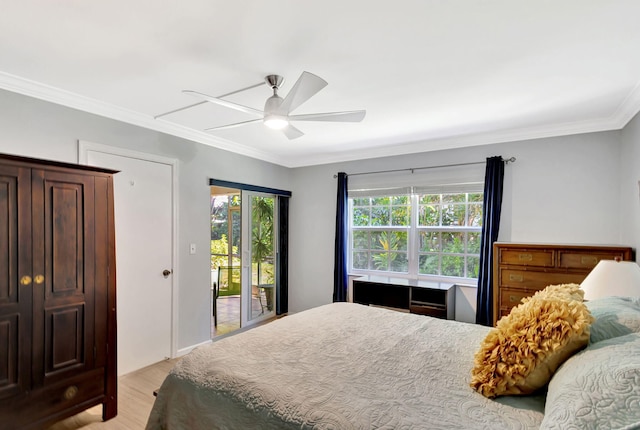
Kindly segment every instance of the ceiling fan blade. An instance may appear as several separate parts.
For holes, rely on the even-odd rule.
[[[304,71],[295,83],[287,95],[278,109],[278,114],[287,115],[308,100],[326,86],[329,84],[321,78],[311,73]]]
[[[366,110],[359,110],[355,111],[336,112],[324,113],[294,115],[287,117],[291,121],[319,121],[342,122],[359,122],[363,120],[366,114]]]
[[[282,131],[286,136],[289,140],[291,140],[295,139],[304,135],[304,133],[290,124],[288,126],[283,129],[282,130]]]
[[[215,97],[204,94],[196,91],[188,90],[183,90],[183,93],[195,96],[210,102],[216,104],[233,109],[250,114],[255,115],[263,116],[263,112],[259,110]]]
[[[225,129],[232,128],[256,122],[259,122],[264,121],[261,118],[260,119],[256,119],[235,123],[221,126],[213,127],[205,129],[205,131],[209,131]]]

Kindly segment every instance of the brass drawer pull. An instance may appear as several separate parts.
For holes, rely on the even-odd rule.
[[[74,398],[77,394],[78,393],[78,389],[77,386],[73,385],[67,388],[64,393],[64,399],[66,400],[70,400]]]
[[[30,285],[32,281],[32,279],[30,276],[26,275],[22,277],[20,281],[21,285],[27,286],[25,285]]]
[[[533,255],[529,253],[520,253],[518,257],[519,261],[532,261],[533,259]]]
[[[516,303],[520,301],[519,297],[514,295],[510,295],[509,298],[509,302],[512,303]]]
[[[597,257],[593,256],[582,256],[581,259],[581,264],[584,265],[593,265],[595,266],[599,261],[599,259]]]
[[[42,284],[44,281],[44,276],[42,275],[36,275],[34,279],[35,284]]]
[[[510,281],[519,282],[523,282],[523,275],[519,275],[511,274],[509,275],[509,279]]]

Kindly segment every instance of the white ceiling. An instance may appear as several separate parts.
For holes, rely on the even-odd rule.
[[[186,0],[178,1],[136,0],[0,0],[0,87],[291,167],[533,138],[622,128],[640,109],[640,0],[537,0],[402,0],[398,1],[330,0],[319,1],[281,0]],[[366,109],[368,114],[362,123],[295,123],[306,135],[291,141],[260,123],[209,133],[204,128],[250,119],[248,115],[208,103],[154,120],[154,116],[200,101],[182,92],[185,88],[217,96],[261,82],[266,74],[284,75],[283,96],[304,70],[320,76],[330,84],[293,113],[304,113]],[[271,92],[266,85],[228,98],[260,110]]]

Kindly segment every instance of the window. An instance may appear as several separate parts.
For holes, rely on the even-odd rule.
[[[478,279],[479,262],[483,199],[483,193],[458,193],[456,194],[426,194],[416,196],[418,207],[418,221],[415,230],[418,237],[418,273],[422,275],[432,275],[447,276]]]
[[[410,220],[410,195],[401,196],[366,197],[350,199],[352,259],[352,268],[366,270],[408,272],[408,260]]]
[[[436,192],[418,188],[406,188],[399,192],[387,191],[388,195],[378,195],[380,190],[367,197],[365,192],[359,191],[349,198],[351,271],[400,275],[411,277],[449,277],[478,279],[483,196],[476,184],[466,192],[454,191]]]

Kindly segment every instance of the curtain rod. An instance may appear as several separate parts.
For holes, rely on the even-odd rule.
[[[417,170],[423,170],[436,168],[451,167],[456,167],[461,166],[483,164],[487,161],[481,161],[479,162],[472,162],[441,165],[421,167],[411,168],[407,168],[388,170],[365,172],[355,173],[351,174],[347,174],[347,176],[356,176],[373,174],[388,173],[400,172],[405,171],[409,171],[412,173]],[[511,157],[503,160],[506,164],[516,162],[516,157]],[[337,174],[334,174],[334,178],[338,178]]]

